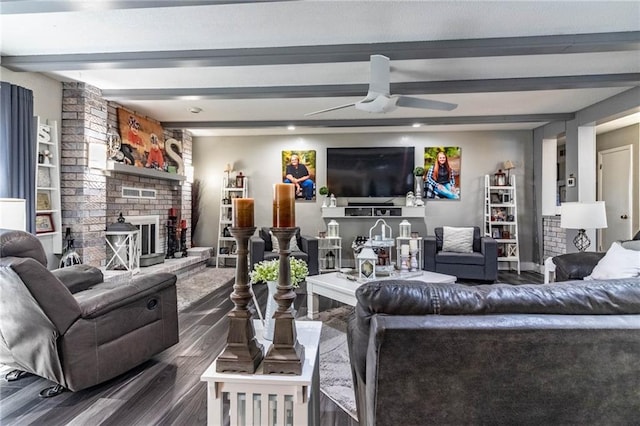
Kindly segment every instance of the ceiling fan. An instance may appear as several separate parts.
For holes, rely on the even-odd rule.
[[[390,95],[390,61],[388,57],[381,55],[371,55],[370,60],[370,80],[368,92],[365,98],[357,102],[338,106],[304,114],[308,116],[319,114],[354,106],[356,109],[372,113],[386,113],[394,110],[398,107],[404,107],[450,111],[456,108],[457,104],[419,98],[401,95]]]

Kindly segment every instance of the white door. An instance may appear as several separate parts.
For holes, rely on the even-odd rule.
[[[598,152],[598,200],[605,201],[608,228],[602,229],[599,235],[599,242],[598,251],[606,251],[614,241],[630,239],[632,231],[632,173],[633,145],[629,145],[621,147],[605,150]]]

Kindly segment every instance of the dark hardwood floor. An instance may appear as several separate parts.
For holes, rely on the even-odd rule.
[[[213,361],[226,343],[227,325],[226,313],[233,307],[229,298],[232,284],[227,284],[179,313],[180,342],[142,365],[106,383],[78,392],[66,392],[56,397],[48,399],[39,398],[38,391],[53,384],[46,380],[33,376],[14,382],[0,381],[0,426],[21,425],[202,425],[206,424],[206,387],[199,377]],[[321,424],[353,426],[358,424],[326,398],[321,398]],[[542,283],[542,274],[523,272],[519,275],[512,272],[499,272],[499,282],[518,284],[529,283]],[[300,288],[295,303],[298,316],[306,315],[306,294]],[[265,286],[255,286],[256,293],[260,306],[264,306],[266,295]],[[341,305],[337,302],[322,298],[319,309],[326,309]],[[9,370],[3,366],[0,370],[3,376]]]

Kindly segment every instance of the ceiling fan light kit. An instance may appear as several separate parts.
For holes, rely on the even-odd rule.
[[[371,55],[370,60],[370,79],[368,92],[365,98],[357,102],[342,105],[304,114],[310,116],[351,107],[354,107],[359,110],[371,113],[385,113],[393,111],[398,107],[405,107],[423,109],[432,109],[446,111],[450,111],[457,108],[457,104],[450,103],[401,95],[390,95],[390,61],[388,57],[381,55]]]

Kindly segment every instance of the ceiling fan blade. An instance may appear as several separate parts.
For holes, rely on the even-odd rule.
[[[405,107],[427,109],[433,109],[437,110],[450,111],[456,108],[459,105],[450,103],[439,101],[418,98],[406,96],[398,96],[397,103],[398,106]]]
[[[371,113],[384,113],[392,111],[396,109],[397,98],[384,95],[380,94],[372,94],[372,92],[369,92],[370,95],[376,95],[373,97],[368,96],[363,100],[355,104],[355,108],[359,110],[365,111]]]
[[[390,61],[388,57],[381,55],[370,55],[370,75],[369,92],[374,92],[390,96]]]
[[[354,103],[349,103],[351,104],[346,104],[321,110],[312,112],[310,113],[306,113],[305,116],[310,116],[328,112],[354,106],[356,104]]]

